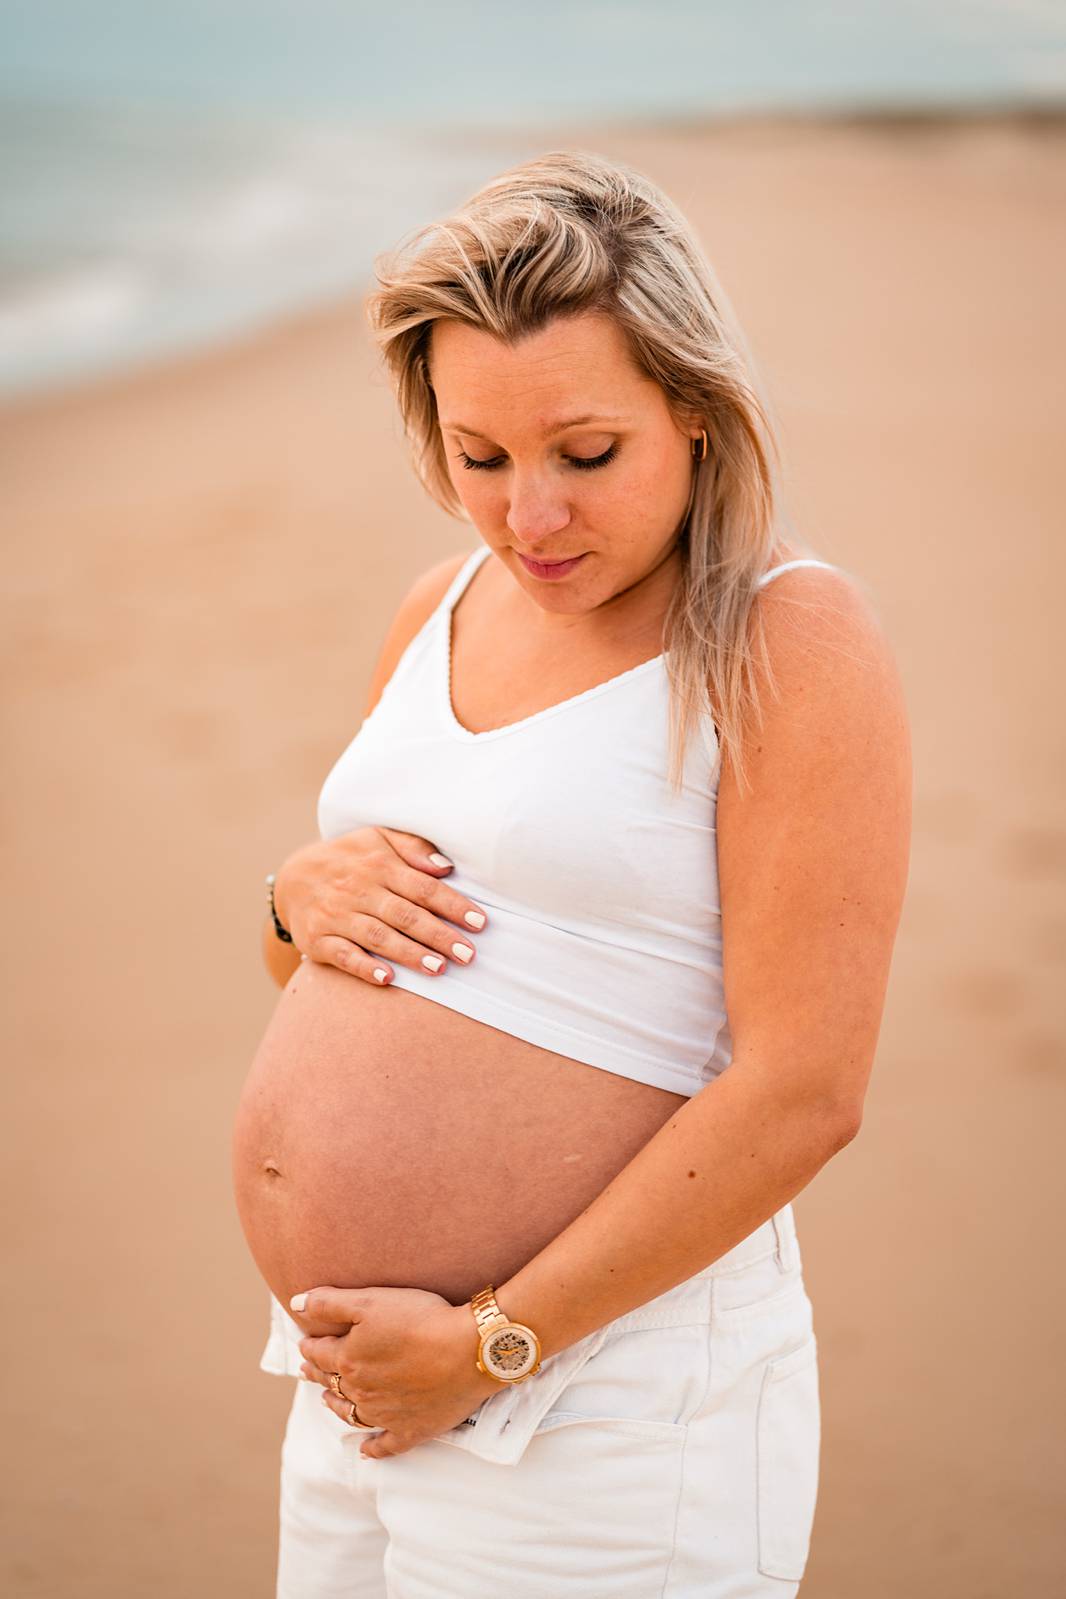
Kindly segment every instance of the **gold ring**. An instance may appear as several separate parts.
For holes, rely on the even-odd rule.
[[[348,1415],[344,1418],[350,1426],[362,1429],[372,1430],[376,1430],[374,1424],[368,1424],[360,1421],[357,1415],[356,1405],[353,1400],[350,1404]]]
[[[329,1387],[336,1396],[343,1398],[345,1397],[342,1391],[340,1374],[336,1372],[329,1373]]]

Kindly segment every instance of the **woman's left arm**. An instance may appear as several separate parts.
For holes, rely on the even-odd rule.
[[[734,1044],[728,1069],[677,1111],[573,1223],[496,1291],[506,1316],[535,1328],[548,1355],[689,1278],[731,1249],[795,1196],[859,1130],[864,1096],[874,1057],[909,864],[912,768],[904,698],[892,653],[866,600],[847,578],[821,569],[798,569],[777,580],[760,598],[778,698],[760,683],[765,718],[745,749],[750,787],[742,795],[728,762],[721,772],[717,818],[725,1003]]]
[[[876,1047],[909,862],[912,779],[909,735],[901,685],[891,651],[865,598],[845,577],[820,569],[796,569],[759,596],[777,693],[760,682],[763,719],[746,744],[748,786],[742,794],[729,762],[722,763],[717,806],[717,849],[723,937],[723,977],[734,1052],[728,1068],[677,1111],[577,1218],[495,1292],[505,1315],[537,1330],[544,1359],[699,1272],[745,1238],[804,1188],[823,1165],[856,1135]],[[454,1350],[441,1360],[459,1389],[474,1364],[476,1336],[469,1304],[441,1314],[440,1338]],[[383,1434],[363,1447],[366,1454],[395,1454],[411,1444]],[[304,1353],[327,1361],[341,1352],[334,1340],[306,1340]],[[496,1385],[482,1378],[481,1396]]]

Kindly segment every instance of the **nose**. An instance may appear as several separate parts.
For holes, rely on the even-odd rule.
[[[571,518],[570,506],[559,492],[559,487],[548,479],[523,476],[516,471],[513,476],[509,505],[506,519],[508,527],[518,542],[528,547],[530,553],[534,553],[544,542],[567,527]]]

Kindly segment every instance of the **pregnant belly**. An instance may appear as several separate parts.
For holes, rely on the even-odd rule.
[[[327,966],[306,962],[284,990],[251,1067],[238,1107],[233,1143],[236,1201],[252,1255],[270,1287],[284,1305],[296,1291],[315,1286],[410,1286],[437,1292],[458,1305],[486,1283],[505,1281],[582,1211],[682,1103],[685,1097],[556,1055],[401,988],[378,989]],[[449,970],[439,981],[462,981],[462,972]]]

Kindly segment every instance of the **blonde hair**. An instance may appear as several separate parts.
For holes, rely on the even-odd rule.
[[[682,783],[685,750],[699,715],[712,716],[722,757],[728,754],[743,781],[742,730],[749,716],[760,717],[757,671],[773,681],[754,593],[776,545],[778,456],[766,402],[737,320],[687,221],[661,190],[638,171],[588,151],[551,151],[494,177],[448,219],[427,224],[375,263],[379,288],[365,302],[371,329],[386,362],[420,479],[433,498],[453,516],[466,517],[450,479],[427,362],[432,326],[438,319],[454,318],[513,343],[557,316],[595,310],[609,313],[627,336],[637,366],[660,386],[674,415],[696,416],[708,432],[708,457],[694,466],[692,495],[681,533],[682,575],[663,621],[663,650],[670,683],[670,781]]]

